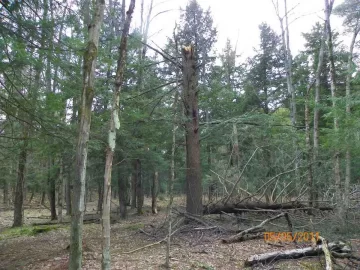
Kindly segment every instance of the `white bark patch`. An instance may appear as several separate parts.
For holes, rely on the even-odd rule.
[[[114,131],[109,131],[108,138],[108,143],[111,150],[112,151],[116,150],[115,149],[116,141],[116,132]]]
[[[113,117],[116,130],[117,129],[121,128],[120,127],[120,121],[118,113],[118,111],[116,110],[113,111]]]

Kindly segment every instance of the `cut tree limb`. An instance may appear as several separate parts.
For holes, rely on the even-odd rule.
[[[276,204],[270,204],[263,202],[253,202],[229,203],[225,204],[221,203],[216,203],[205,205],[203,210],[203,214],[220,214],[224,212],[227,213],[238,213],[256,210],[260,210],[262,211],[269,210],[270,213],[272,209],[273,210],[280,210],[278,211],[287,210],[293,210],[300,209],[298,210],[310,209],[305,204],[296,201],[284,203]],[[323,211],[329,211],[333,210],[333,207],[329,206],[324,206],[316,209]]]
[[[247,234],[251,233],[260,229],[266,224],[271,221],[277,219],[281,217],[285,217],[288,223],[289,229],[292,233],[292,225],[289,218],[288,213],[282,213],[280,214],[270,218],[263,221],[259,224],[255,226],[245,230],[227,239],[223,239],[222,242],[223,243],[231,243],[244,241],[245,238],[244,238]]]
[[[322,250],[325,256],[326,268],[324,269],[328,270],[332,270],[333,268],[332,264],[331,253],[330,253],[326,239],[322,238],[324,237],[319,237],[319,238],[322,242]]]
[[[323,245],[319,245],[315,247],[309,247],[297,249],[282,251],[271,252],[262,254],[257,254],[249,257],[245,262],[246,267],[252,266],[261,263],[266,263],[273,262],[284,259],[296,259],[308,256],[313,256],[322,255],[324,251],[323,250]],[[333,252],[333,251],[341,253],[344,248],[346,247],[345,243],[341,242],[334,242],[328,244],[328,248],[329,252]]]

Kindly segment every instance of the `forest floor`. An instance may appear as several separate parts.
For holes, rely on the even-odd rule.
[[[44,227],[38,226],[36,232],[29,230],[31,224],[49,222],[49,210],[39,205],[25,209],[26,225],[24,229],[10,229],[12,223],[13,211],[4,209],[0,206],[0,269],[49,269],[54,270],[67,269],[69,254],[69,223]],[[202,230],[186,230],[174,235],[172,242],[171,257],[171,269],[243,269],[244,262],[250,255],[296,248],[294,243],[282,243],[282,245],[270,245],[262,239],[245,241],[241,243],[227,244],[222,244],[221,239],[231,235],[223,232]],[[144,215],[138,216],[134,210],[129,210],[129,218],[115,222],[111,226],[112,269],[165,269],[163,265],[165,261],[166,244],[162,243],[127,254],[125,253],[159,241],[164,238],[166,229],[162,235],[159,228],[165,223],[166,201],[160,202],[159,212],[156,216],[150,213],[150,199],[145,199]],[[83,269],[101,269],[101,224],[97,223],[84,224],[84,244]],[[319,221],[311,220],[312,226],[322,223],[326,231],[320,233],[328,237],[338,238],[331,240],[343,239],[350,242],[354,251],[360,256],[360,232],[359,227],[350,232],[343,232],[338,227],[329,232],[329,219],[331,215],[319,217]],[[322,257],[280,261],[275,264],[277,269],[324,269],[324,262]],[[251,224],[244,217],[240,222],[235,218],[214,215],[210,218],[225,227],[249,228]],[[252,216],[255,225],[269,216],[262,214],[264,216]],[[95,215],[95,202],[87,205],[87,209]],[[286,225],[278,222],[274,226],[286,231]],[[177,199],[177,205],[181,205],[183,200]],[[307,243],[301,243],[304,247],[310,245]],[[274,269],[276,268],[258,268],[257,269]],[[307,219],[305,214],[302,219]]]

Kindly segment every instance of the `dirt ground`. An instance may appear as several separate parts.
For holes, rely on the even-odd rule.
[[[244,262],[249,256],[261,253],[295,248],[294,243],[285,243],[281,247],[267,244],[263,239],[246,241],[241,243],[227,244],[222,244],[220,240],[225,237],[224,232],[214,231],[206,231],[183,230],[181,233],[174,235],[171,252],[171,269],[243,269]],[[130,211],[128,219],[113,223],[111,229],[112,269],[164,269],[166,243],[162,243],[136,251],[134,250],[161,240],[164,236],[159,229],[165,220],[165,201],[157,215],[151,215],[150,210],[150,201],[146,199],[144,215],[138,216],[134,211]],[[68,269],[69,252],[67,248],[69,244],[69,224],[67,223],[57,229],[31,236],[6,237],[0,238],[0,269],[49,269],[53,270]],[[84,224],[84,246],[83,269],[101,269],[101,223]],[[290,260],[276,263],[274,268],[259,266],[255,269],[324,269],[324,263],[321,258],[306,258],[297,260]],[[38,205],[36,209],[25,209],[26,224],[30,224],[49,221],[49,210]],[[13,213],[0,208],[0,233],[11,226]],[[360,256],[360,241],[353,239],[352,244],[356,251]],[[225,225],[233,226],[231,219],[227,220],[221,217]],[[89,204],[87,208],[91,211],[95,209],[95,202]],[[219,214],[214,219],[220,220]],[[238,225],[246,227],[246,223]],[[134,251],[127,255],[128,251]]]

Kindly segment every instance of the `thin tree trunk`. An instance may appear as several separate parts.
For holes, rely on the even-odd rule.
[[[238,133],[236,123],[233,123],[233,153],[234,159],[233,157],[233,162],[236,168],[239,168],[240,164],[239,144],[238,137]]]
[[[27,160],[28,142],[27,136],[29,127],[27,127],[29,126],[25,124],[24,123],[25,127],[24,135],[26,136],[20,151],[19,160],[18,171],[16,189],[15,193],[14,208],[14,218],[13,227],[18,227],[23,225],[24,218],[24,214],[23,203],[24,199],[23,194],[24,194],[25,174],[26,164]]]
[[[132,182],[132,174],[130,174],[127,181],[126,192],[126,204],[127,206],[131,206],[131,200],[132,196],[131,192],[132,192],[131,186]]]
[[[131,209],[135,209],[136,208],[137,200],[137,178],[136,173],[134,168],[134,172],[131,175]]]
[[[283,18],[280,14],[278,5],[273,2],[274,4],[277,15],[280,22],[283,47],[285,62],[286,80],[287,82],[288,94],[290,97],[290,119],[293,127],[296,128],[296,94],[292,80],[293,75],[292,74],[292,57],[290,45],[290,39],[288,17],[287,0],[284,0],[284,14]],[[299,180],[299,173],[298,166],[299,168],[298,149],[298,144],[296,136],[293,136],[293,143],[295,158],[295,162],[294,164],[295,168],[295,172],[296,184]],[[284,25],[284,18],[285,20],[285,28]]]
[[[170,269],[170,255],[171,243],[172,225],[171,227],[172,222],[171,215],[173,200],[173,187],[175,180],[175,162],[176,140],[176,131],[178,127],[177,122],[177,113],[178,99],[179,95],[178,88],[179,84],[177,86],[174,98],[173,107],[173,119],[172,138],[171,159],[170,176],[168,186],[168,190],[169,202],[167,210],[168,230],[167,246],[166,251],[166,255],[165,266]],[[176,35],[175,33],[176,27],[175,25],[174,33],[175,47],[178,53],[178,44]],[[176,75],[177,83],[179,80],[179,73],[177,70]]]
[[[108,144],[106,152],[106,157],[104,179],[103,205],[102,218],[102,269],[107,270],[111,268],[110,245],[110,220],[111,198],[111,175],[112,165],[116,144],[116,130],[120,128],[119,111],[120,92],[123,84],[123,80],[126,63],[126,57],[127,43],[131,20],[135,5],[135,0],[131,0],[124,25],[119,48],[119,56],[118,60],[115,80],[111,112],[110,125],[108,135]]]
[[[41,202],[40,201],[41,205],[43,205],[45,204],[46,192],[45,191],[42,191]]]
[[[200,139],[199,120],[198,99],[198,95],[196,75],[196,62],[194,52],[194,47],[191,45],[187,47],[183,47],[182,53],[183,63],[183,97],[185,110],[187,119],[185,124],[186,134],[186,163],[187,167],[186,174],[186,209],[190,214],[197,215],[202,215],[202,183],[201,174],[200,151]]]
[[[156,170],[154,173],[152,185],[152,212],[153,214],[157,214],[157,200],[159,184],[158,176],[158,172]]]
[[[348,120],[349,120],[351,112],[351,76],[353,53],[355,42],[360,30],[359,21],[358,21],[355,27],[350,45],[348,60],[347,66],[346,85],[346,112]],[[349,206],[349,197],[351,177],[351,154],[350,150],[351,146],[347,144],[346,157],[346,170],[345,175],[344,192],[343,196],[344,200],[344,205],[347,209]],[[345,141],[350,142],[351,142],[351,138],[349,138]]]
[[[51,158],[49,158],[48,163],[48,191],[50,206],[51,216],[51,220],[57,220],[56,207],[56,183],[55,185],[56,177],[53,171],[53,159]]]
[[[92,22],[88,27],[89,36],[87,45],[83,59],[83,84],[81,104],[80,122],[78,139],[76,149],[76,163],[74,184],[72,217],[71,224],[70,249],[69,270],[80,270],[82,263],[82,232],[83,226],[84,204],[85,183],[86,175],[87,156],[88,150],[87,145],[89,138],[91,119],[91,111],[95,89],[95,74],[96,60],[98,52],[98,47],[100,31],[104,15],[105,4],[105,0],[97,0],[95,4],[95,10]]]
[[[311,140],[310,127],[310,122],[309,101],[309,95],[311,88],[312,85],[309,85],[307,90],[305,102],[305,121],[306,141],[307,156],[308,168],[308,185],[310,189],[309,192],[309,205],[311,209],[314,205],[314,201],[315,197],[313,186],[314,187],[313,173],[312,158],[313,157],[312,152]],[[311,214],[312,210],[310,209],[308,213]]]
[[[141,163],[140,159],[136,159],[135,164],[135,170],[137,186],[136,187],[137,206],[137,212],[139,215],[143,214],[142,207],[143,209],[144,197],[143,182],[142,178],[142,174]]]
[[[120,214],[121,218],[125,219],[127,214],[127,207],[126,209],[127,201],[127,178],[119,175],[118,178],[119,199],[119,206]]]
[[[6,206],[10,205],[9,204],[9,190],[8,186],[9,188],[8,182],[5,178],[4,180],[3,193],[3,204]]]
[[[314,179],[316,179],[318,175],[319,171],[318,154],[319,156],[319,128],[320,108],[319,110],[320,104],[320,96],[321,80],[321,76],[324,58],[325,40],[326,29],[326,25],[324,25],[324,31],[322,36],[318,59],[318,63],[315,75],[315,91],[314,104],[313,137],[313,164],[317,164],[313,169]],[[313,206],[317,207],[318,203],[318,194],[319,192],[317,183],[313,181],[313,186],[309,186],[309,198],[313,198],[313,202],[309,203]]]
[[[98,199],[97,208],[97,212],[101,214],[102,212],[103,196],[103,182],[99,182],[98,185]]]
[[[63,160],[61,157],[60,162],[59,181],[58,186],[59,184],[58,201],[58,209],[59,223],[62,223],[63,221],[63,208],[64,196],[65,184],[63,172],[64,172],[63,167]]]
[[[66,215],[69,216],[70,216],[72,212],[71,191],[71,184],[70,171],[68,171],[67,177],[65,181],[65,193],[66,211]]]
[[[334,119],[334,130],[338,137],[338,131],[339,127],[337,113],[335,112],[337,104],[336,99],[336,94],[335,69],[333,49],[333,43],[331,30],[330,17],[333,5],[334,0],[325,0],[325,19],[327,34],[327,44],[329,53],[330,71],[330,82],[332,102],[332,106],[335,114]],[[341,214],[343,211],[342,189],[340,171],[340,153],[338,149],[335,149],[335,152],[333,158],[334,165],[335,195],[338,209]]]

